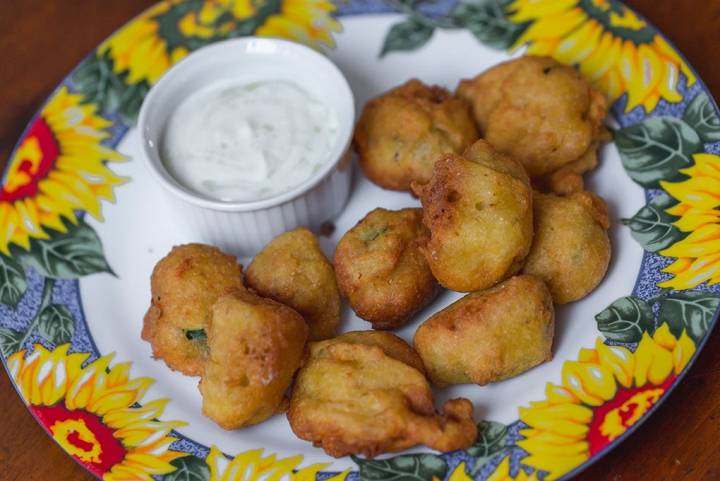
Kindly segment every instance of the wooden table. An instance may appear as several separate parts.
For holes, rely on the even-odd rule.
[[[153,2],[149,0],[89,0],[69,2],[40,0],[4,1],[0,2],[0,50],[4,58],[0,72],[0,90],[3,99],[0,111],[0,162],[5,162],[14,144],[29,119],[58,82],[96,45],[126,21]],[[619,447],[576,478],[580,481],[709,481],[720,480],[720,331],[716,331],[698,360],[682,383],[649,421]],[[0,373],[0,412],[4,413],[0,422],[0,477],[4,481],[89,481],[95,479],[74,462],[47,436],[25,408],[5,373]],[[716,98],[720,98],[720,2],[716,0],[629,0],[629,4],[645,15],[670,37],[700,74]]]

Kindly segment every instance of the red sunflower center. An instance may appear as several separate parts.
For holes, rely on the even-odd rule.
[[[14,156],[5,180],[0,191],[0,202],[11,202],[28,197],[32,197],[37,194],[39,181],[45,177],[53,166],[60,152],[59,145],[51,128],[42,117],[38,117],[29,129]]]
[[[57,442],[70,454],[92,472],[101,477],[108,472],[117,464],[123,461],[127,453],[126,449],[114,436],[114,430],[103,423],[101,418],[84,410],[69,410],[62,403],[52,406],[32,406],[31,409]]]
[[[589,427],[588,441],[591,455],[594,455],[626,431],[648,412],[663,395],[676,378],[671,376],[661,385],[655,386],[650,384],[640,387],[619,390],[616,396],[610,401],[594,410],[593,418]]]

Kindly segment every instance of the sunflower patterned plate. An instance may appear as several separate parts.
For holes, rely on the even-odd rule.
[[[613,0],[344,1],[334,5],[326,0],[165,0],[128,23],[91,53],[59,86],[30,123],[7,164],[0,197],[0,345],[5,366],[27,406],[60,447],[103,480],[284,481],[511,481],[566,479],[614,447],[659,405],[693,362],[715,322],[720,295],[720,116],[706,88],[672,45],[640,16]],[[139,162],[142,151],[135,122],[144,95],[169,67],[195,49],[221,39],[249,35],[286,37],[326,52],[349,78],[358,104],[413,76],[454,89],[457,81],[524,52],[547,55],[578,67],[611,101],[610,125],[615,140],[603,148],[601,165],[589,178],[590,187],[608,200],[615,221],[611,231],[614,254],[606,280],[589,297],[559,309],[554,360],[513,379],[487,386],[459,386],[437,391],[438,401],[462,395],[473,400],[480,423],[478,441],[467,450],[439,454],[420,448],[375,460],[350,457],[333,459],[293,435],[283,415],[257,426],[228,433],[201,416],[197,380],[169,371],[163,363],[152,359],[149,345],[139,338],[148,298],[151,267],[175,244],[201,240],[185,226]],[[330,253],[339,236],[374,206],[397,208],[416,205],[410,195],[383,191],[357,174],[351,201],[323,246]],[[344,329],[365,329],[368,324],[346,311]],[[446,291],[421,318],[460,296]],[[410,340],[417,323],[398,332]]]

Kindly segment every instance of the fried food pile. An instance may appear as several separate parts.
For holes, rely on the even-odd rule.
[[[460,81],[454,97],[442,89],[442,108],[456,108],[458,117],[469,109],[481,139],[450,149],[437,149],[429,164],[422,155],[413,156],[430,167],[422,176],[403,171],[421,205],[423,226],[406,249],[422,253],[433,277],[443,288],[469,294],[426,320],[417,330],[413,341],[431,380],[438,385],[470,383],[482,385],[511,377],[551,359],[554,328],[554,305],[580,300],[594,290],[606,275],[611,255],[608,208],[601,197],[585,190],[583,174],[598,166],[598,149],[609,137],[603,124],[607,111],[607,100],[577,70],[548,57],[524,56],[495,66],[473,78]],[[415,79],[368,102],[358,124],[355,139],[361,165],[370,179],[382,187],[393,188],[387,181],[401,164],[392,153],[403,152],[398,129],[414,132],[413,127],[427,121],[427,112],[399,108],[401,92],[427,92],[442,88],[425,86]],[[346,250],[360,232],[367,232],[373,212],[347,233],[336,249],[335,267],[342,293],[360,316],[370,320],[375,328],[383,328],[367,312],[367,303],[358,301],[359,293],[389,291],[389,296],[373,296],[372,312],[385,312],[402,306],[408,284],[372,275],[376,268],[391,272],[390,257],[366,256],[363,263],[346,262]],[[375,246],[392,244],[383,228],[371,231]],[[352,288],[344,288],[347,267],[353,270]],[[369,145],[384,145],[384,156],[368,149]],[[385,176],[379,180],[378,165]],[[377,169],[368,173],[370,163]]]
[[[259,423],[290,408],[288,419],[296,435],[324,448],[330,455],[363,454],[371,457],[381,453],[401,450],[421,443],[439,450],[464,449],[473,443],[477,434],[472,405],[466,398],[445,401],[442,415],[436,413],[429,383],[422,360],[415,350],[395,334],[379,331],[356,331],[334,338],[339,319],[340,296],[332,266],[322,252],[317,239],[308,229],[297,229],[278,236],[257,255],[249,267],[244,286],[241,268],[234,258],[210,246],[195,244],[176,247],[157,264],[152,276],[152,297],[142,336],[151,343],[155,357],[163,359],[170,368],[178,369],[178,359],[167,353],[155,332],[178,331],[186,342],[200,345],[191,370],[184,373],[201,376],[202,413],[225,429],[238,429]],[[422,255],[412,246],[422,227],[419,208],[395,212],[378,210],[375,217],[398,237],[388,245],[400,244],[399,251],[390,254],[388,275],[411,290],[402,319],[431,299],[438,287]],[[183,328],[191,327],[195,339],[185,338]],[[380,260],[388,247],[381,242]],[[290,398],[290,388],[297,372],[297,378]],[[415,296],[414,288],[423,292]]]
[[[585,190],[583,174],[598,166],[597,148],[605,141],[606,100],[574,69],[549,58],[527,56],[508,61],[459,84],[456,93],[414,79],[366,103],[353,139],[364,174],[381,187],[416,194],[419,206],[397,210],[373,208],[339,239],[330,263],[314,234],[303,227],[281,234],[255,256],[245,274],[235,258],[211,246],[192,244],[176,247],[153,269],[150,301],[141,336],[151,344],[154,356],[184,374],[199,376],[204,414],[226,430],[247,427],[284,411],[294,434],[333,455],[363,454],[368,457],[421,445],[443,451],[468,448],[478,436],[470,400],[451,399],[436,412],[431,385],[486,384],[514,377],[552,358],[556,304],[572,303],[590,294],[604,278],[611,256],[608,207],[600,196]],[[464,297],[430,316],[415,329],[413,346],[387,330],[407,327],[444,289],[465,293]],[[340,334],[342,297],[374,329]]]

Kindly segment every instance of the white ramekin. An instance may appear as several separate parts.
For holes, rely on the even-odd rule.
[[[145,153],[145,161],[152,175],[176,202],[177,208],[183,209],[182,218],[191,223],[199,239],[240,256],[248,256],[256,253],[275,236],[299,226],[305,226],[317,231],[321,225],[337,216],[345,206],[349,194],[351,171],[348,156],[354,121],[354,103],[352,91],[339,69],[323,55],[302,45],[279,39],[246,37],[216,43],[197,50],[167,71],[146,96],[140,112],[138,125]],[[161,159],[160,147],[167,122],[178,105],[192,93],[212,83],[237,77],[249,81],[272,78],[292,80],[335,109],[338,119],[338,141],[327,162],[319,171],[295,188],[271,198],[248,202],[225,202],[206,197],[182,186],[167,171]]]

